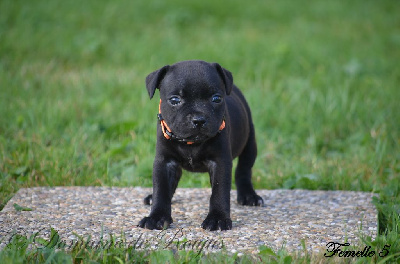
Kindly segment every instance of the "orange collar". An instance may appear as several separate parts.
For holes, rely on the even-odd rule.
[[[159,112],[157,116],[159,121],[160,121],[161,126],[164,137],[169,140],[172,139],[177,140],[175,141],[183,142],[189,145],[196,143],[194,141],[190,141],[186,139],[176,137],[168,126],[165,121],[162,117],[161,112],[161,100],[160,98],[159,108]],[[225,127],[225,117],[222,122],[218,132],[221,132]]]

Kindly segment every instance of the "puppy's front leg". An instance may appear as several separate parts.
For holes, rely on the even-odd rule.
[[[228,230],[232,229],[232,222],[230,218],[230,194],[231,184],[232,160],[225,160],[220,162],[210,161],[208,164],[210,175],[210,180],[212,187],[212,194],[210,199],[209,212],[206,218],[202,224],[202,228],[208,230],[212,231],[220,229],[221,230]]]
[[[160,230],[168,228],[173,221],[171,214],[171,200],[181,175],[181,169],[178,164],[172,161],[166,162],[163,160],[155,159],[153,169],[153,191],[152,200],[153,200],[151,212],[149,216],[144,218],[139,222],[138,226],[143,228],[152,229],[158,229]]]

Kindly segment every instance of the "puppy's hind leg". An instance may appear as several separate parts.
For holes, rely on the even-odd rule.
[[[251,179],[252,175],[252,168],[255,162],[257,154],[257,147],[255,137],[254,127],[251,123],[250,130],[250,134],[246,145],[244,149],[240,155],[239,154],[238,162],[235,173],[235,181],[237,189],[237,202],[242,205],[255,206],[262,206],[264,203],[262,198],[257,195],[253,187]]]
[[[151,205],[152,203],[152,194],[151,194],[147,196],[143,199],[144,204],[147,205]]]

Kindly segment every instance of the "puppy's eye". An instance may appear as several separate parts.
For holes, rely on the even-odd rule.
[[[214,95],[212,98],[212,102],[217,103],[221,103],[222,101],[222,97],[219,95]]]
[[[177,105],[181,103],[181,98],[177,97],[178,96],[174,96],[170,98],[169,101],[171,105]]]

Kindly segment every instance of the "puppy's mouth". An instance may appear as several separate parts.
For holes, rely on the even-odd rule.
[[[176,138],[180,138],[182,142],[201,143],[202,143],[214,137],[218,134],[218,131],[215,131],[214,133],[205,128],[203,129],[194,129],[191,131],[186,131],[186,133],[176,134]]]
[[[212,137],[202,134],[198,135],[196,135],[190,136],[185,138],[186,141],[197,142],[195,143],[199,142],[197,143],[203,142]]]
[[[198,127],[190,127],[190,125],[186,125],[185,129],[180,130],[181,133],[177,133],[176,138],[181,138],[183,142],[191,142],[187,144],[200,143],[202,143],[214,137],[219,133],[225,128],[225,120],[224,118],[218,130],[217,131],[215,127],[206,126]]]

